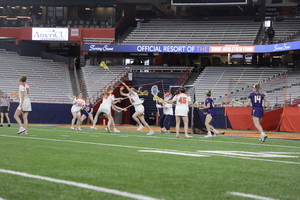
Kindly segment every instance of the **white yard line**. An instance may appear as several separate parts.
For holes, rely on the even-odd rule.
[[[247,194],[238,192],[228,192],[226,193],[231,194],[237,196],[245,197],[259,200],[277,200],[279,199],[275,199],[267,197],[260,196],[251,194]]]
[[[6,200],[4,199],[0,197],[0,200]]]
[[[95,186],[83,183],[73,182],[74,181],[69,181],[58,179],[47,177],[20,172],[2,169],[0,169],[0,172],[10,174],[26,177],[31,178],[47,181],[57,183],[64,184],[81,188],[92,190],[100,192],[107,193],[119,196],[126,197],[139,200],[158,200],[158,199],[142,195],[130,193],[113,189],[106,188],[102,187]]]
[[[21,136],[2,135],[0,135],[1,136],[5,137],[22,138],[27,139],[42,140],[47,141],[62,142],[73,143],[84,144],[97,145],[114,147],[129,148],[144,150],[151,150],[173,152],[178,152],[192,154],[196,154],[197,152],[184,151],[180,151],[168,149],[162,149],[146,147],[132,146],[123,145],[113,144],[98,143],[92,142],[77,141],[67,140],[52,139],[46,138],[27,137]],[[245,159],[252,160],[264,161],[280,163],[289,164],[295,164],[300,165],[300,163],[299,162],[281,161],[276,160],[262,159],[246,157],[237,156],[227,155],[223,155],[219,154],[214,156],[223,156],[228,157]],[[210,153],[199,153],[199,155],[205,155],[212,156],[212,154]]]

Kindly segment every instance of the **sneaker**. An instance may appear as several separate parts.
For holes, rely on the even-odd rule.
[[[2,123],[0,126],[1,127],[3,127]]]
[[[8,123],[8,127],[11,127],[10,123],[9,125]]]
[[[153,135],[154,133],[155,132],[151,130],[150,132],[145,135]]]
[[[226,133],[224,132],[222,132],[217,134],[221,135],[224,135]]]
[[[26,130],[26,129],[22,127],[20,127],[18,133],[16,133],[20,135],[23,134]]]
[[[105,127],[105,130],[108,132],[106,133],[110,133],[110,129],[107,127]]]
[[[210,134],[203,137],[208,138],[212,137],[212,135]]]
[[[26,130],[21,134],[24,135],[28,135],[27,131]]]
[[[97,128],[93,126],[91,126],[90,129],[97,130]]]
[[[82,130],[81,127],[78,127],[77,130]]]
[[[113,133],[119,133],[121,131],[116,129],[116,127],[113,131],[115,132]]]
[[[140,124],[137,130],[140,131],[142,130],[144,126],[141,124]]]
[[[72,130],[77,130],[73,127],[71,127]]]
[[[170,134],[170,130],[167,130],[166,134]]]
[[[183,137],[189,139],[192,138],[194,137],[192,136],[186,135],[186,136]]]
[[[167,133],[162,129],[161,129],[161,133]]]
[[[265,136],[261,137],[259,141],[264,142],[265,142],[266,138],[267,140],[267,135],[263,135]]]
[[[180,135],[176,135],[176,138],[180,138]]]

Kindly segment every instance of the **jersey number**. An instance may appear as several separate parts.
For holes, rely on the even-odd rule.
[[[179,102],[182,104],[186,104],[187,102],[187,97],[180,97],[178,101]]]
[[[254,97],[254,102],[257,103],[261,103],[261,97],[262,96],[256,95]]]

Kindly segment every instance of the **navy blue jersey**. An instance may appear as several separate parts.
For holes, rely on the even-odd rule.
[[[88,116],[88,114],[91,110],[93,106],[92,103],[89,104],[84,107],[86,109],[82,111],[82,115],[83,114],[87,116]],[[88,112],[88,113],[87,114],[87,112]]]
[[[216,112],[214,108],[214,103],[212,99],[210,98],[206,98],[205,102],[205,106],[207,106],[207,104],[210,104],[210,106],[207,110],[208,115],[209,114],[214,118],[216,118]]]
[[[250,93],[250,94],[248,98],[251,99],[252,107],[263,107],[263,102],[265,95],[255,92],[254,92]]]

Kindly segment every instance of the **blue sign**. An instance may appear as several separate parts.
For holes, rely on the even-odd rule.
[[[206,45],[112,45],[90,44],[82,44],[82,51],[91,52],[136,52],[159,53],[216,53],[211,51],[215,45],[210,45],[212,46]],[[255,51],[252,53],[268,53],[284,51],[296,50],[300,50],[300,40],[295,42],[291,42],[274,44],[270,45],[254,45],[250,47],[254,47]],[[224,46],[222,47],[230,46],[230,45],[219,45],[219,47]],[[227,53],[237,53],[235,51]],[[234,46],[238,47],[238,45],[231,45]]]
[[[139,52],[158,53],[209,53],[209,46],[207,45],[111,45],[91,44],[83,44],[82,47],[82,51],[91,51],[112,52]]]

